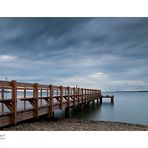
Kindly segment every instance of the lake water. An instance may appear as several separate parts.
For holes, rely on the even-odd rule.
[[[97,120],[108,121],[114,121],[132,123],[148,125],[148,92],[118,92],[120,93],[106,93],[103,95],[112,95],[114,94],[114,104],[111,104],[110,102],[110,98],[103,98],[103,102],[102,105],[97,105],[95,102],[95,105],[90,104],[88,109],[86,112],[84,109],[78,112],[76,112],[72,109],[71,108],[70,114],[70,118],[74,118],[85,119],[94,120],[99,121]],[[64,110],[62,111],[60,110],[55,112],[55,117],[58,118],[64,118],[65,114]],[[18,103],[18,110],[22,110],[20,109],[23,108],[23,102],[21,101],[19,102]],[[28,109],[33,107],[27,102],[27,105]],[[11,96],[11,93],[7,93],[9,94],[6,94],[6,98],[9,96]],[[7,112],[8,110],[5,106],[5,111]],[[29,91],[29,96],[32,95]],[[46,104],[46,102],[43,102],[43,104]],[[43,92],[43,96],[45,95]],[[20,95],[20,94],[21,93],[17,94]],[[0,108],[1,110],[1,105]]]
[[[104,93],[110,95],[114,94],[114,104],[111,104],[109,98],[103,98],[103,102],[102,105],[99,105],[95,104],[94,107],[91,103],[89,109],[86,111],[82,110],[81,112],[75,112],[72,110],[71,109],[70,117],[72,118],[87,119],[94,120],[99,121],[97,120],[108,121],[116,121],[121,122],[134,123],[139,124],[148,125],[148,92],[122,92],[118,93]],[[55,113],[55,117],[64,117],[64,111],[59,111]]]

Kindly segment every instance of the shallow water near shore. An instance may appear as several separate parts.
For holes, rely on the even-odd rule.
[[[114,94],[114,104],[111,104],[109,98],[103,98],[103,102],[102,105],[98,105],[95,103],[94,107],[93,104],[90,104],[88,109],[86,112],[84,109],[80,111],[75,112],[73,109],[71,109],[70,114],[70,118],[85,119],[97,121],[111,121],[122,122],[138,124],[148,125],[148,92],[120,92],[116,93],[104,93],[106,95],[112,95]],[[56,111],[55,113],[55,117],[58,118],[62,118],[65,116],[64,111]]]
[[[89,107],[86,111],[84,108],[78,111],[74,111],[74,109],[71,109],[70,112],[70,118],[80,119],[84,119],[96,121],[109,121],[122,122],[138,124],[148,125],[148,92],[116,92],[112,93],[103,93],[103,95],[114,95],[114,104],[111,104],[110,99],[111,98],[103,98],[103,102],[102,105],[97,105],[96,101],[94,105],[94,107],[92,103],[90,103]],[[55,118],[65,118],[65,111],[63,110],[57,110],[59,111],[55,111]],[[20,104],[23,102],[19,102],[18,105],[18,110],[20,110],[22,108],[23,104]],[[6,98],[12,95],[11,94],[11,93],[6,94]],[[27,106],[30,107],[32,106],[28,103]],[[7,111],[7,109],[5,106],[5,111]],[[21,93],[17,94],[20,95]],[[47,102],[42,102],[45,103]],[[1,105],[0,108],[1,110]]]

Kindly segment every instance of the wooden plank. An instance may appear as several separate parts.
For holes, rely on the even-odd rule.
[[[53,86],[53,90],[58,89],[60,89],[60,86]]]
[[[24,84],[24,87],[17,87],[17,90],[24,90],[25,87],[27,91],[32,90],[32,92],[34,88],[32,87],[26,87]]]
[[[26,98],[22,97],[21,98],[17,98],[17,99],[22,101],[27,100],[33,100],[35,98],[33,97],[24,97]]]
[[[50,86],[49,85],[39,84],[38,85],[39,90],[40,88],[45,89],[46,89]]]
[[[11,102],[12,102],[12,99],[8,99],[4,100],[0,100],[0,103]]]
[[[71,87],[69,87],[69,90],[72,91],[74,89]]]
[[[4,91],[11,92],[11,90],[12,86],[2,86],[4,85],[0,86],[0,89],[2,89],[3,87]],[[5,91],[5,89],[6,89],[6,90]]]
[[[0,79],[0,86],[6,86],[4,87],[11,86],[11,82],[9,81],[1,81]]]
[[[50,99],[49,95],[48,97],[38,97],[38,99],[43,100]]]
[[[42,108],[40,108],[38,112],[39,117],[40,116],[43,115],[48,114],[48,111],[46,107]]]
[[[17,83],[17,87],[34,87],[34,84],[30,83],[18,82]]]
[[[34,118],[34,111],[32,110],[24,112],[20,112],[17,114],[16,121],[18,122],[23,121],[29,119]]]
[[[7,116],[0,117],[0,127],[2,127],[12,124],[12,115],[5,115]]]
[[[62,86],[63,90],[67,90],[67,87]]]

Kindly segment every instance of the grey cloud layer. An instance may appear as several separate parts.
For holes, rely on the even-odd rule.
[[[6,74],[11,79],[16,79],[22,81],[30,81],[32,82],[37,81],[45,84],[46,82],[67,85],[77,85],[85,87],[100,87],[105,90],[114,90],[119,89],[126,90],[141,89],[148,90],[147,80],[148,82],[148,67],[147,69],[148,61],[148,18],[0,18],[0,61],[1,75],[3,78]],[[15,59],[11,58],[15,56]],[[103,74],[96,74],[101,73]]]

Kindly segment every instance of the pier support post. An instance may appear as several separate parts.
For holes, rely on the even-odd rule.
[[[74,106],[74,112],[78,111],[77,110],[76,106]]]
[[[87,108],[89,108],[89,105],[90,101],[87,101]]]
[[[14,80],[12,80],[12,113],[13,117],[12,120],[12,124],[14,124],[15,126],[16,122],[17,110],[17,90],[16,81]]]
[[[54,117],[54,111],[53,111],[49,113],[48,112],[47,118],[49,119],[53,119]]]
[[[54,116],[54,111],[52,111],[51,113],[51,117],[53,120]]]
[[[95,103],[94,99],[92,105],[93,103],[93,107]]]
[[[79,104],[77,105],[78,111],[81,111],[81,104]]]
[[[97,99],[97,106],[99,104],[98,97]]]
[[[100,97],[100,104],[102,104],[102,97]]]
[[[69,108],[67,108],[69,107],[65,108],[65,116],[67,119],[70,115],[69,112]]]
[[[84,110],[87,111],[87,106],[88,105],[84,104]]]
[[[111,104],[114,104],[114,96],[112,96],[111,99]]]

